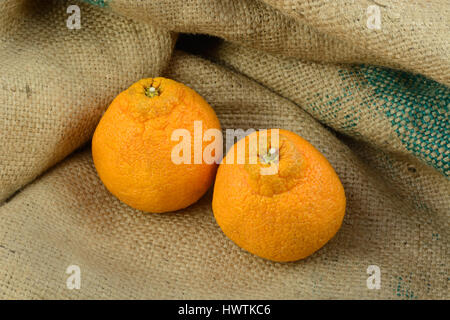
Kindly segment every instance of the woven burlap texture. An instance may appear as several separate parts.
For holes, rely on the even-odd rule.
[[[0,200],[0,298],[65,299],[91,298],[158,299],[172,298],[299,299],[323,298],[448,299],[450,191],[448,159],[449,51],[449,5],[444,1],[430,1],[425,9],[413,1],[378,1],[384,18],[381,31],[366,28],[366,8],[375,1],[267,1],[247,0],[138,1],[123,0],[78,2],[7,0],[0,3],[0,70]],[[340,232],[323,248],[305,260],[292,263],[273,263],[245,252],[225,237],[215,222],[211,209],[212,190],[193,206],[173,214],[144,214],[122,203],[105,190],[93,166],[89,142],[98,120],[114,96],[140,78],[161,75],[181,81],[200,93],[213,106],[224,128],[283,128],[296,132],[314,144],[329,160],[342,180],[347,198],[347,212]],[[75,2],[81,9],[81,30],[67,29],[67,7]],[[81,290],[68,290],[66,268],[76,264],[81,270]],[[367,266],[376,264],[381,270],[381,289],[367,289]],[[179,36],[179,49],[173,49],[179,33],[201,33],[220,37]]]

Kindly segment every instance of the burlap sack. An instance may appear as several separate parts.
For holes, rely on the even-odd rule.
[[[98,10],[92,6],[80,4],[82,29],[67,29],[66,22],[69,16],[66,11],[69,4],[58,1],[20,1],[8,0],[0,2],[0,85],[1,95],[0,124],[2,142],[0,146],[1,167],[0,172],[0,200],[4,200],[19,188],[62,159],[90,138],[102,113],[115,95],[137,79],[160,73],[170,57],[175,38],[167,31],[149,24],[137,23],[125,18]]]
[[[448,3],[430,0],[430,9],[420,11],[414,2],[377,1],[386,15],[381,30],[367,30],[365,10],[373,1],[206,1],[88,1],[98,6],[80,4],[82,27],[78,31],[66,28],[67,7],[74,2],[9,0],[0,3],[0,138],[0,194],[3,201],[0,208],[0,298],[276,298],[327,298],[448,299],[450,191],[449,175],[449,90]],[[180,212],[156,215],[135,211],[116,199],[103,187],[92,164],[89,141],[98,119],[114,96],[140,77],[162,75],[181,81],[196,90],[213,106],[224,128],[284,128],[301,134],[326,155],[343,181],[348,203],[343,228],[326,246],[307,259],[293,263],[273,263],[244,252],[223,235],[211,212],[211,191],[191,207]],[[369,290],[366,284],[368,265],[378,265],[381,271],[381,289]],[[66,268],[75,264],[81,269],[81,289],[68,290]],[[172,51],[177,32],[207,33],[226,40],[195,36],[180,36],[178,50]],[[80,146],[79,150],[49,170],[45,171]],[[403,69],[398,72],[381,66]]]

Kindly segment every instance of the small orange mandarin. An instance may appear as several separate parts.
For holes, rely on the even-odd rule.
[[[195,121],[201,121],[203,130],[220,129],[220,123],[213,109],[198,93],[183,84],[173,80],[161,78],[142,79],[117,96],[106,111],[96,128],[92,141],[92,151],[94,163],[99,176],[108,190],[119,199],[130,206],[143,211],[156,213],[172,211],[187,207],[198,200],[212,184],[217,168],[216,163],[208,164],[203,161],[199,164],[194,162],[194,152],[191,152],[191,163],[176,163],[172,160],[172,150],[179,142],[172,139],[173,130],[184,129],[193,134]]]
[[[325,157],[307,141],[294,133],[279,129],[278,142],[274,148],[273,134],[268,135],[266,147],[260,148],[249,142],[260,140],[260,132],[255,132],[237,142],[229,151],[219,167],[215,182],[213,198],[213,210],[216,221],[226,235],[240,247],[260,257],[279,262],[295,261],[307,257],[325,245],[338,231],[344,218],[346,203],[344,189],[336,173]],[[237,162],[239,150],[246,150],[245,163]],[[269,174],[261,169],[277,168]]]

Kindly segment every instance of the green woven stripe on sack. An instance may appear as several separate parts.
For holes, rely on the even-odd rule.
[[[98,6],[102,8],[107,7],[108,5],[109,0],[81,0],[83,1],[90,4]]]
[[[428,79],[423,76],[379,67],[361,65],[360,71],[374,91],[378,98],[385,101],[381,106],[385,114],[391,122],[393,128],[407,149],[417,156],[448,176],[450,172],[449,165],[449,155],[450,145],[448,139],[450,135],[449,115],[450,95],[450,89],[444,85]]]
[[[325,123],[332,123],[339,120],[339,123],[340,130],[355,137],[360,135],[356,127],[359,122],[361,109],[364,109],[365,105],[357,105],[354,98],[353,94],[357,88],[354,83],[347,81],[347,84],[342,87],[342,93],[337,95],[335,94],[330,95],[328,94],[323,95],[319,92],[316,93],[314,101],[309,104],[309,108]],[[347,80],[354,73],[347,70],[340,70],[339,73],[343,80]],[[347,105],[352,105],[351,109],[340,119],[338,115]]]

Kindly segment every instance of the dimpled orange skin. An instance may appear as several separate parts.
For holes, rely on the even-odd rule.
[[[260,175],[260,166],[269,166],[258,161],[257,164],[248,164],[248,156],[244,164],[227,164],[230,150],[220,165],[216,177],[213,198],[213,210],[216,221],[226,235],[240,247],[256,255],[273,261],[284,262],[300,260],[310,255],[326,244],[338,231],[342,223],[345,213],[346,200],[343,186],[333,168],[324,156],[308,142],[294,133],[284,130],[279,130],[279,165],[277,175]],[[260,134],[256,132],[234,144],[233,148],[235,156],[239,144],[249,145],[249,137]]]
[[[181,140],[171,141],[171,135],[175,129],[187,129],[191,134],[191,144],[194,145],[194,121],[202,121],[202,133],[211,128],[220,129],[220,123],[214,111],[206,101],[192,89],[178,82],[164,78],[150,78],[140,80],[115,98],[101,119],[95,131],[92,141],[92,153],[95,166],[100,178],[108,190],[122,201],[132,207],[146,212],[161,213],[185,208],[198,200],[212,184],[217,168],[217,164],[207,164],[203,161],[199,164],[194,164],[194,148],[191,149],[191,164],[175,164],[171,157],[172,150]],[[152,87],[156,88],[157,96],[148,96],[145,91]],[[209,143],[203,143],[202,149]]]

